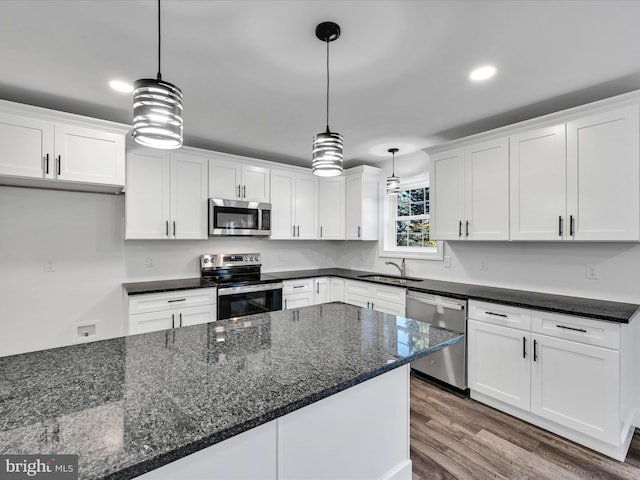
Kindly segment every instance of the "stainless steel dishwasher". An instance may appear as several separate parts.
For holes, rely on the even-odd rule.
[[[411,367],[416,370],[462,390],[467,390],[466,351],[466,319],[467,301],[436,295],[408,291],[406,298],[406,317],[425,322],[444,328],[465,334],[465,338],[460,342],[417,360],[411,363]]]

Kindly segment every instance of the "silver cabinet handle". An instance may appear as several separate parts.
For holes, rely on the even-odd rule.
[[[374,304],[375,303],[371,302],[371,307],[369,308],[374,309]]]
[[[182,313],[180,313],[179,316],[179,326],[182,327]]]
[[[468,237],[469,235],[469,223],[468,219],[465,223],[465,236]]]
[[[176,234],[176,223],[177,222],[173,221],[173,235],[175,238]]]
[[[361,238],[361,228],[359,225],[357,228],[357,234],[358,238]]]
[[[572,238],[574,235],[574,219],[573,215],[570,215],[570,232],[569,234]]]
[[[534,362],[537,361],[538,356],[537,353],[537,342],[534,338],[533,345],[533,360]]]
[[[370,308],[370,303],[371,302],[367,301],[367,308]]]
[[[175,328],[175,314],[172,314],[172,328]]]
[[[176,299],[166,301],[169,303],[180,302],[186,301],[186,298],[182,298],[180,299]]]
[[[462,235],[462,220],[460,220],[459,223],[459,239]]]
[[[295,225],[293,225],[292,228],[292,236],[295,237]]]
[[[526,358],[526,337],[523,336],[523,358]]]
[[[495,316],[504,318],[508,318],[508,315],[504,314],[495,313],[490,311],[485,311],[485,314]]]
[[[284,310],[287,310],[287,300],[285,297],[284,302]]]
[[[319,294],[319,282],[317,282],[316,285],[316,293]]]
[[[237,187],[238,191],[237,196],[239,198],[241,198],[241,186],[240,183]]]
[[[45,157],[45,174],[49,175],[49,153],[47,153]]]
[[[243,186],[243,198],[246,198],[246,186],[247,185]]]
[[[58,155],[57,158],[57,175],[60,176],[61,174],[61,155]]]
[[[169,222],[170,221],[166,220],[165,225],[165,233],[168,238],[169,235]]]
[[[298,224],[297,229],[297,237],[300,237],[300,227]]]
[[[304,285],[296,285],[292,287],[295,289],[299,288],[303,288],[306,286]]]
[[[559,328],[574,331],[583,333],[587,333],[587,330],[579,328],[570,327],[562,325],[556,325],[557,328]]]
[[[322,238],[323,234],[323,228],[324,227],[320,226],[320,238]]]
[[[562,237],[563,235],[563,220],[562,216],[559,216],[558,225],[559,236]]]

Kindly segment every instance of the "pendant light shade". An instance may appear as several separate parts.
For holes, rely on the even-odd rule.
[[[326,112],[327,122],[326,131],[316,134],[313,141],[312,156],[312,170],[314,175],[328,177],[341,175],[343,170],[343,135],[330,131],[329,124],[329,43],[340,37],[340,27],[336,24],[332,22],[323,22],[316,27],[316,37],[320,40],[326,42],[327,50],[326,61],[327,59],[327,79]]]
[[[133,103],[133,139],[138,143],[148,147],[163,149],[173,149],[180,148],[183,143],[183,97],[182,92],[177,86],[162,80],[160,68],[161,64],[161,49],[160,0],[158,0],[158,71],[156,79],[141,79],[134,82]]]
[[[387,151],[392,154],[392,175],[386,179],[386,195],[397,195],[400,190],[400,178],[395,176],[395,154],[399,150],[396,148],[391,148]]]

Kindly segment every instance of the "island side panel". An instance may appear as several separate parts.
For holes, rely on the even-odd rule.
[[[324,478],[339,479],[374,478],[389,480],[410,480],[412,471],[409,456],[409,366],[405,365],[315,403],[278,419],[278,479],[295,480]]]

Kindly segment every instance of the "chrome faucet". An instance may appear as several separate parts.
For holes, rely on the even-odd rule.
[[[388,261],[385,262],[385,265],[392,265],[396,267],[400,272],[401,279],[406,277],[406,266],[405,259],[403,258],[400,265],[394,262]]]

